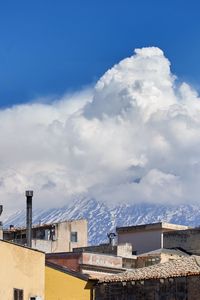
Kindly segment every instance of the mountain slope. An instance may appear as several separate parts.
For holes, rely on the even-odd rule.
[[[85,218],[88,220],[89,242],[91,244],[96,244],[104,242],[107,238],[107,233],[114,230],[116,226],[122,226],[147,223],[162,221],[186,225],[195,226],[199,226],[200,206],[198,205],[189,205],[169,206],[150,204],[119,205],[112,208],[108,207],[106,204],[100,203],[93,199],[83,198],[85,199],[79,199],[64,207],[60,208],[42,210],[37,209],[33,211],[33,224],[57,222],[65,220]],[[19,211],[4,220],[4,226],[7,227],[11,224],[18,226],[25,226],[25,210]]]

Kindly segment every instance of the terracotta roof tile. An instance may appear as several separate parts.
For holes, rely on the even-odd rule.
[[[108,282],[112,282],[133,281],[151,279],[156,279],[177,277],[195,275],[200,275],[200,257],[198,256],[194,256],[193,254],[193,256],[181,258],[176,260],[174,260],[164,263],[157,264],[152,266],[136,269],[132,271],[127,271],[123,273],[119,273],[115,275],[109,275],[104,277],[99,280],[99,283]]]

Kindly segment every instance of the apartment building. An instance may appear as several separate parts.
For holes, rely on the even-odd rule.
[[[32,226],[32,248],[40,250],[48,253],[63,252],[67,252],[72,251],[73,248],[87,246],[88,241],[87,228],[87,221],[83,219],[81,220],[75,220],[59,222],[58,223],[46,224]],[[14,243],[22,245],[26,245],[27,241],[27,231],[26,227],[19,228],[10,225],[10,228],[3,231],[3,239]]]

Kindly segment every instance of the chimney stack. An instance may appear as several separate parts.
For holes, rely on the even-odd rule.
[[[33,191],[26,191],[25,195],[26,195],[27,212],[26,217],[26,234],[27,246],[31,248],[32,246],[32,203]]]
[[[3,210],[3,205],[0,205],[0,216],[2,214]]]

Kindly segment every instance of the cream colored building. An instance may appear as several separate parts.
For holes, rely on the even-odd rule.
[[[184,230],[190,228],[187,226],[179,225],[162,222],[157,223],[148,224],[131,226],[124,227],[120,227],[116,228],[116,230],[118,237],[118,244],[129,243],[133,244],[132,245],[133,249],[135,252],[134,254],[139,254],[144,253],[161,248],[163,248],[163,233],[178,230]]]
[[[32,229],[32,248],[37,249],[43,251],[47,253],[66,252],[72,251],[73,248],[87,246],[88,241],[87,230],[87,220],[82,219],[82,220],[63,221],[63,222],[48,224],[33,226]],[[12,241],[12,242],[24,245],[26,245],[26,228],[22,228],[10,227],[10,229],[4,230],[3,235],[4,240]]]
[[[0,256],[1,260],[0,267],[0,300],[44,300],[45,278],[45,254],[39,251],[28,248],[4,241],[0,240]]]

